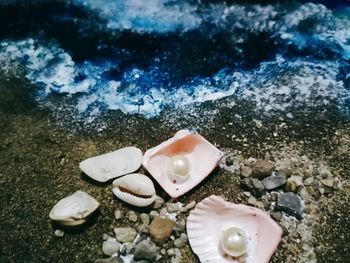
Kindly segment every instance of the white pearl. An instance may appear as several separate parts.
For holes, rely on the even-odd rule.
[[[188,174],[189,168],[189,164],[187,158],[183,155],[179,155],[172,157],[170,161],[171,168],[174,173],[181,176],[185,176]]]
[[[244,231],[241,229],[237,227],[232,227],[223,231],[221,238],[221,245],[224,251],[229,255],[234,257],[238,257],[246,253],[247,247],[247,237]]]

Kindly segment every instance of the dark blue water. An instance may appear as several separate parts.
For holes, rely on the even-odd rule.
[[[4,4],[0,5],[0,66],[2,74],[25,76],[32,84],[37,102],[43,103],[53,95],[73,98],[75,110],[93,117],[110,110],[119,110],[128,114],[140,113],[148,117],[158,116],[165,108],[189,108],[194,104],[226,98],[250,100],[254,106],[267,114],[284,111],[288,115],[294,114],[289,110],[294,106],[319,104],[324,105],[335,104],[341,112],[349,112],[350,90],[350,8],[345,1],[325,1],[284,3],[277,1],[239,2],[162,0],[145,1],[137,0],[75,0],[67,2],[51,2],[43,1],[36,4]]]

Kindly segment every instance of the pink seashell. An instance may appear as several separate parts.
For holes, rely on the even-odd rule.
[[[172,198],[176,198],[184,194],[189,191],[197,185],[210,174],[217,165],[224,154],[200,135],[198,133],[187,130],[180,130],[175,135],[175,136],[157,146],[146,151],[143,158],[143,165],[154,178]],[[181,165],[178,167],[180,175],[174,173],[171,162],[175,162]]]
[[[187,220],[187,232],[190,244],[193,250],[198,256],[201,262],[212,263],[240,262],[251,263],[267,263],[277,248],[282,236],[282,230],[278,224],[270,218],[266,212],[256,208],[244,205],[227,202],[217,196],[213,195],[202,200],[191,212]],[[243,258],[235,258],[228,255],[224,252],[220,241],[223,231],[232,227],[237,227],[243,230],[247,237],[246,247],[247,247],[246,253]]]

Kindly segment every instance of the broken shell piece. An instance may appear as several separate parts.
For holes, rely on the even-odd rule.
[[[201,201],[191,212],[187,220],[187,232],[190,244],[193,250],[198,256],[201,262],[213,263],[240,262],[243,260],[246,263],[267,263],[276,249],[282,237],[282,230],[276,222],[272,220],[268,214],[261,210],[256,208],[244,205],[227,202],[217,196],[213,195]]]
[[[197,185],[206,177],[210,174],[217,165],[222,157],[223,153],[200,135],[196,132],[187,130],[180,130],[175,135],[175,136],[157,146],[146,151],[144,155],[142,163],[147,170],[162,187],[172,198],[176,198],[184,194],[189,191]]]
[[[62,199],[54,206],[50,212],[49,217],[50,219],[55,221],[65,226],[75,226],[80,225],[86,222],[88,218],[99,206],[99,202],[94,198],[87,193],[79,190],[74,193]]]
[[[93,179],[99,182],[105,182],[111,179],[127,174],[131,173],[137,170],[141,166],[142,156],[142,151],[135,147],[126,147],[115,151],[101,155],[89,158],[81,162],[79,166],[82,171],[87,175]]]
[[[142,207],[147,206],[153,203],[156,197],[156,194],[153,182],[150,178],[142,174],[130,174],[120,178],[116,179],[113,183],[113,187],[112,191],[118,198],[130,204],[135,206]]]

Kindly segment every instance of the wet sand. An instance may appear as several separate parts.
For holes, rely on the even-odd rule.
[[[318,162],[324,162],[335,172],[339,173],[344,182],[344,188],[327,195],[321,203],[319,224],[313,230],[313,241],[311,245],[315,248],[318,262],[347,262],[350,257],[350,223],[348,219],[350,207],[350,155],[350,124],[347,118],[340,118],[336,110],[331,107],[322,109],[314,108],[297,109],[294,120],[278,117],[263,117],[263,128],[257,128],[254,119],[262,119],[261,113],[252,110],[251,105],[243,103],[228,109],[223,102],[206,103],[196,109],[196,114],[186,116],[180,111],[168,110],[156,119],[146,119],[140,116],[127,116],[115,111],[97,120],[108,124],[104,130],[100,131],[80,126],[74,130],[69,119],[58,119],[55,114],[31,101],[30,89],[24,81],[1,79],[0,84],[0,165],[1,202],[0,223],[0,245],[1,249],[0,262],[91,262],[103,256],[101,249],[103,240],[102,234],[111,232],[113,228],[132,225],[125,218],[117,222],[114,218],[114,211],[117,207],[123,211],[134,209],[117,200],[111,192],[111,184],[98,185],[92,182],[81,173],[78,166],[81,160],[126,146],[136,145],[144,151],[170,137],[180,128],[195,128],[205,137],[222,150],[247,157],[262,158],[267,153],[279,155],[284,151],[297,148],[299,152]],[[54,227],[48,218],[49,211],[57,201],[79,189],[88,192],[98,200],[101,205],[99,213],[88,225],[78,230],[68,232],[61,238],[54,236]],[[229,201],[243,202],[239,176],[218,168],[208,178],[192,191],[179,199],[180,202],[199,201],[212,194],[225,195]],[[288,260],[288,255],[300,253],[297,249],[292,249],[299,242],[290,238],[286,246],[281,245],[271,262],[296,262]],[[183,251],[183,262],[199,262],[187,245]],[[281,122],[286,123],[282,129]]]

